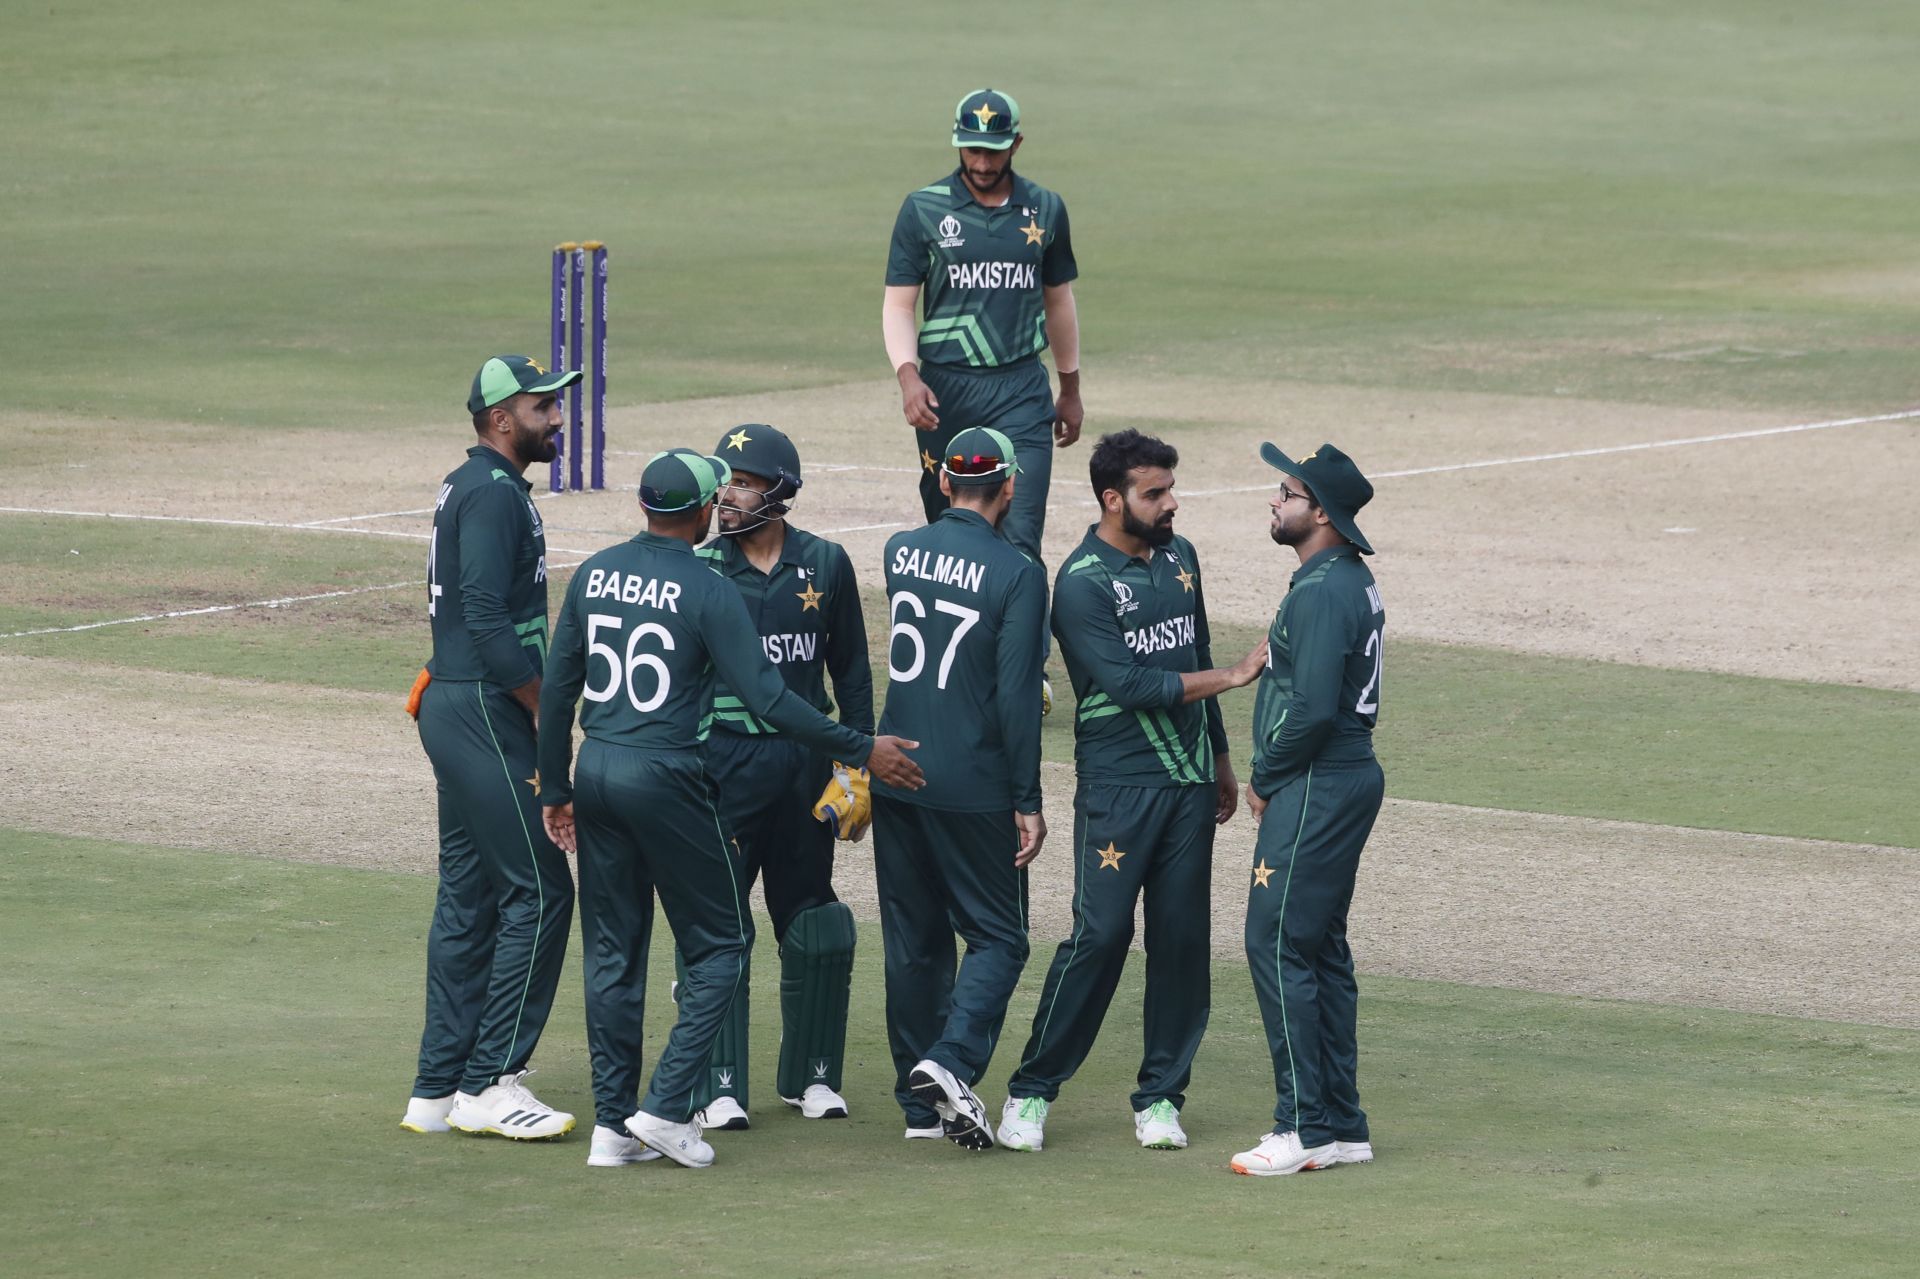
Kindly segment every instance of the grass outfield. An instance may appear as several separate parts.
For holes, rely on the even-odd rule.
[[[856,971],[846,1123],[806,1124],[770,1101],[774,1001],[755,1001],[756,1129],[715,1138],[720,1162],[702,1174],[659,1166],[588,1171],[584,1131],[553,1145],[406,1136],[395,1126],[412,1065],[430,879],[0,831],[0,986],[10,1084],[33,1100],[0,1167],[0,1248],[20,1274],[244,1271],[457,1275],[519,1268],[740,1273],[779,1259],[782,1273],[1182,1273],[1759,1274],[1807,1264],[1848,1276],[1905,1273],[1919,1244],[1920,1153],[1898,1136],[1913,1122],[1920,1033],[1369,978],[1363,986],[1363,1080],[1381,1159],[1371,1166],[1270,1182],[1230,1176],[1225,1160],[1259,1133],[1271,1101],[1270,1070],[1243,966],[1217,965],[1212,1028],[1196,1066],[1188,1152],[1158,1155],[1135,1148],[1124,1110],[1139,1025],[1139,959],[1132,961],[1101,1045],[1056,1109],[1044,1155],[978,1155],[901,1140],[880,1016],[877,937],[868,936]],[[576,948],[538,1064],[543,1097],[582,1113],[588,1108]],[[986,1091],[993,1104],[1036,997],[1046,946],[1029,966]],[[764,938],[758,972],[776,971]]]
[[[544,344],[546,249],[559,238],[600,237],[613,247],[615,403],[884,375],[877,320],[886,239],[902,196],[952,166],[946,130],[956,97],[986,78],[1017,91],[1030,135],[1022,166],[1068,198],[1079,259],[1089,394],[1121,359],[1175,371],[1685,403],[1874,409],[1910,397],[1920,236],[1907,102],[1920,9],[1866,0],[1807,8],[1790,0],[1696,0],[1686,5],[1448,0],[1417,6],[1086,0],[941,11],[853,0],[822,16],[769,0],[615,6],[568,0],[527,11],[500,1],[304,6],[267,17],[241,0],[161,7],[107,0],[49,8],[12,24],[0,60],[10,214],[0,235],[0,349],[39,353],[8,399],[16,408],[234,423],[354,425],[444,417],[484,351]]]

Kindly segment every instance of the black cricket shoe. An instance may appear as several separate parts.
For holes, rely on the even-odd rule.
[[[993,1148],[994,1140],[985,1106],[971,1088],[945,1068],[930,1059],[922,1059],[909,1073],[909,1088],[918,1100],[932,1107],[940,1117],[943,1135],[950,1141],[966,1150],[983,1151]]]

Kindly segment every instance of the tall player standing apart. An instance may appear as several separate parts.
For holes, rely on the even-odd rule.
[[[856,931],[851,912],[831,888],[836,824],[824,824],[814,816],[816,804],[838,776],[854,790],[865,791],[866,774],[818,752],[753,713],[723,682],[715,685],[713,724],[704,749],[707,770],[719,786],[723,822],[740,847],[743,892],[764,872],[765,895],[781,957],[780,991],[783,1027],[776,1084],[779,1096],[810,1119],[847,1117],[847,1104],[841,1094],[849,990]],[[743,424],[724,434],[714,452],[732,469],[731,482],[719,490],[716,536],[697,553],[738,590],[754,622],[760,643],[791,692],[825,714],[839,701],[839,723],[863,735],[874,730],[872,681],[858,583],[843,547],[790,525],[786,515],[802,485],[801,458],[787,435],[768,424]],[[748,979],[746,975],[709,1058],[700,1122],[708,1130],[747,1127],[749,1098]]]
[[[1077,276],[1066,207],[1058,195],[1013,172],[1013,160],[1022,142],[1018,105],[1005,93],[983,88],[958,103],[952,138],[961,160],[954,172],[906,196],[896,220],[889,253],[882,321],[886,353],[900,385],[905,418],[916,430],[921,496],[930,523],[947,507],[938,467],[955,432],[974,426],[994,427],[1007,436],[1021,457],[1021,483],[1001,531],[1005,539],[1040,561],[1053,447],[1072,446],[1082,429],[1078,323],[1072,283]],[[1039,355],[1051,346],[1060,386],[1056,400]]]
[[[589,1166],[620,1166],[661,1154],[686,1167],[706,1167],[714,1157],[694,1118],[696,1089],[718,1031],[744,980],[753,934],[742,861],[719,812],[719,794],[699,747],[709,725],[716,674],[747,711],[805,745],[909,789],[921,783],[920,770],[901,750],[915,743],[867,736],[830,720],[788,689],[766,656],[740,592],[694,554],[710,528],[716,493],[729,477],[725,462],[688,450],[670,450],[649,460],[639,485],[648,531],[592,556],[576,570],[557,620],[540,706],[541,799],[547,830],[557,844],[579,854],[588,1040],[597,1110]],[[656,889],[685,965],[677,1017],[636,1111],[648,960]],[[578,779],[569,776],[575,704],[584,696]]]
[[[1040,677],[1047,593],[1040,565],[996,535],[1019,487],[1015,447],[998,430],[974,428],[955,434],[941,463],[940,482],[952,505],[930,525],[890,537],[883,566],[890,605],[889,686],[880,729],[923,741],[929,782],[920,792],[900,791],[877,774],[873,794],[876,877],[885,956],[886,1015],[899,1101],[907,1118],[907,1138],[945,1136],[965,1148],[982,1150],[994,1144],[988,1116],[973,1089],[988,1065],[1027,954],[1026,871],[1046,836],[1039,781],[1040,709],[1030,692]],[[956,973],[955,932],[967,943]]]
[[[439,827],[439,887],[427,948],[426,1013],[415,1086],[401,1127],[418,1134],[456,1129],[522,1139],[556,1137],[573,1129],[574,1117],[541,1103],[521,1082],[552,1005],[569,935],[574,887],[565,858],[543,833],[536,800],[535,725],[547,639],[547,563],[542,521],[522,474],[530,464],[552,460],[563,420],[556,393],[580,378],[579,372],[549,374],[528,356],[488,358],[473,381],[467,406],[477,438],[464,463],[446,476],[436,500],[429,549],[429,612],[434,652],[408,703],[436,777]]]
[[[1273,1062],[1277,1096],[1272,1130],[1255,1148],[1233,1156],[1233,1171],[1267,1177],[1373,1160],[1369,1131],[1357,1090],[1357,990],[1346,928],[1360,856],[1382,802],[1385,781],[1371,744],[1381,699],[1385,613],[1373,576],[1360,557],[1373,551],[1354,521],[1373,489],[1347,455],[1328,443],[1295,463],[1269,442],[1260,456],[1286,476],[1270,505],[1272,541],[1293,548],[1301,561],[1268,634],[1269,661],[1256,695],[1249,807],[1259,823],[1244,940]]]
[[[1215,826],[1231,819],[1239,799],[1216,695],[1252,683],[1264,666],[1264,644],[1232,668],[1214,669],[1199,560],[1191,544],[1174,532],[1176,449],[1160,440],[1129,430],[1101,438],[1088,467],[1102,514],[1059,570],[1053,593],[1053,626],[1076,696],[1075,887],[1072,931],[1055,953],[1019,1066],[1010,1080],[997,1137],[1009,1149],[1040,1151],[1050,1104],[1089,1054],[1122,973],[1134,931],[1135,904],[1145,894],[1146,956],[1143,1056],[1131,1102],[1136,1140],[1149,1150],[1186,1148],[1179,1112],[1209,1012],[1211,868]]]

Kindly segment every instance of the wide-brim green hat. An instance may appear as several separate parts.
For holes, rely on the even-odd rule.
[[[516,394],[556,391],[581,380],[583,373],[579,370],[549,372],[532,357],[510,354],[490,357],[480,368],[473,381],[468,402],[468,412],[476,414]]]
[[[951,484],[957,486],[984,486],[1001,483],[1008,475],[1020,472],[1013,444],[1006,435],[994,428],[972,426],[956,434],[943,452],[940,466]]]
[[[1005,150],[1013,145],[1019,133],[1020,116],[1018,104],[1008,95],[992,89],[981,89],[966,95],[956,106],[952,145],[957,148],[974,147],[996,150]]]
[[[713,499],[719,488],[731,480],[731,469],[724,460],[686,448],[674,448],[655,454],[644,467],[638,498],[645,508],[656,513],[669,514],[695,510]]]
[[[1262,443],[1260,455],[1268,464],[1305,484],[1314,499],[1327,514],[1333,527],[1365,554],[1374,553],[1371,545],[1356,525],[1355,516],[1372,498],[1374,490],[1353,461],[1334,445],[1326,443],[1296,462],[1271,443]]]

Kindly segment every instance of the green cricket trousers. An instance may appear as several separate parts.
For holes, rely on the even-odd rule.
[[[1384,774],[1375,760],[1338,765],[1319,762],[1279,787],[1270,798],[1258,832],[1245,929],[1245,947],[1273,1061],[1276,1089],[1275,1132],[1296,1131],[1307,1148],[1337,1140],[1370,1140],[1357,1089],[1357,989],[1346,927],[1359,861],[1384,797]]]
[[[1210,892],[1217,795],[1213,784],[1157,787],[1081,783],[1075,792],[1075,889],[1072,932],[1056,949],[1020,1064],[1008,1083],[1009,1096],[1053,1099],[1089,1055],[1122,973],[1134,933],[1135,904],[1144,891],[1145,947],[1144,1052],[1131,1105],[1137,1113],[1163,1098],[1183,1108],[1193,1060],[1208,1021],[1210,1002]]]
[[[436,776],[439,828],[439,885],[427,946],[426,1009],[414,1096],[444,1097],[458,1090],[475,1095],[503,1075],[524,1070],[547,1020],[564,962],[572,915],[574,886],[565,856],[545,835],[535,790],[535,736],[528,712],[504,690],[488,683],[433,680],[422,693],[417,729]]]
[[[998,1041],[1008,1003],[1028,957],[1026,872],[1012,863],[1020,841],[1011,810],[984,813],[943,810],[901,801],[877,792],[873,796],[875,865],[885,964],[886,1019],[891,1053],[896,1069],[896,1097],[912,1127],[933,1127],[939,1119],[908,1087],[908,1075],[917,1061],[928,1057],[971,1085],[982,1079]],[[964,959],[957,956],[955,933],[967,944]]]
[[[673,1122],[685,1122],[695,1110],[694,1094],[712,1045],[745,974],[754,931],[737,852],[721,821],[717,789],[697,753],[665,753],[609,743],[588,736],[575,767],[574,800],[578,851],[588,1041],[597,1123],[620,1132],[637,1108]],[[686,968],[678,996],[678,1016],[653,1071],[646,1097],[636,1103],[642,1058],[647,969],[656,891]]]
[[[923,450],[919,483],[926,519],[932,523],[949,504],[940,491],[938,468],[948,442],[962,430],[979,425],[998,429],[1012,441],[1020,470],[1012,504],[999,528],[1002,537],[1039,563],[1053,456],[1054,402],[1046,366],[1035,356],[991,370],[923,363],[920,374],[937,399],[940,425],[932,431],[912,430],[917,450]]]

